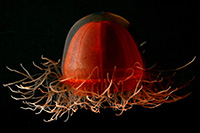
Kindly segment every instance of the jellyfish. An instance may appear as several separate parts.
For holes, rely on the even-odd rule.
[[[41,57],[44,61],[39,65],[32,63],[35,67],[41,70],[41,74],[30,75],[27,69],[20,64],[24,72],[6,67],[11,71],[15,72],[24,76],[23,79],[10,83],[4,84],[4,86],[8,87],[15,96],[11,95],[12,98],[16,100],[21,100],[27,107],[21,107],[22,109],[35,111],[38,114],[45,112],[52,114],[49,120],[43,120],[46,122],[56,120],[66,114],[68,115],[65,121],[79,109],[91,110],[92,112],[99,113],[101,109],[110,108],[114,110],[118,116],[135,105],[139,105],[148,108],[154,108],[159,106],[164,103],[174,102],[184,98],[190,94],[179,96],[173,93],[188,85],[189,81],[179,86],[174,86],[171,78],[175,76],[175,72],[169,76],[162,76],[162,72],[176,71],[185,67],[193,62],[195,58],[186,64],[178,68],[171,70],[154,70],[154,67],[146,68],[144,61],[136,43],[129,31],[130,23],[125,19],[115,14],[107,12],[97,12],[89,15],[81,19],[73,25],[68,34],[66,40],[63,53],[62,62],[51,60],[43,56]]]

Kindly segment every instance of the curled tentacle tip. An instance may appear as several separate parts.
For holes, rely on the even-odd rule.
[[[19,100],[19,99],[11,95],[11,98],[15,100]]]
[[[5,83],[4,85],[3,83],[3,87],[6,87]]]
[[[10,67],[6,66],[6,69],[10,70],[8,71],[13,71]]]
[[[148,42],[146,41],[144,41],[144,42],[139,45],[142,46]]]

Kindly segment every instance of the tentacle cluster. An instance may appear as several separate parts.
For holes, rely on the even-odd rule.
[[[121,115],[125,111],[129,109],[134,105],[140,105],[144,107],[150,108],[154,108],[164,103],[174,102],[187,96],[176,96],[174,92],[182,88],[190,82],[188,82],[185,84],[178,87],[172,87],[173,82],[171,80],[175,73],[171,76],[166,77],[162,77],[158,70],[156,74],[151,72],[151,69],[145,69],[138,67],[138,69],[142,69],[146,74],[146,78],[141,77],[137,79],[137,83],[134,89],[130,91],[114,92],[114,93],[110,91],[112,87],[118,88],[123,81],[116,81],[114,79],[116,67],[113,70],[111,78],[109,78],[109,74],[105,80],[106,85],[104,90],[101,94],[85,90],[78,90],[78,87],[83,86],[85,82],[82,82],[77,88],[72,85],[68,85],[66,81],[71,79],[62,79],[61,69],[59,62],[55,62],[47,58],[43,57],[41,58],[47,62],[42,63],[42,68],[34,63],[32,64],[43,72],[43,73],[35,75],[30,75],[28,71],[21,65],[24,71],[22,72],[9,68],[8,69],[15,72],[25,76],[25,78],[21,80],[3,85],[6,86],[17,96],[10,96],[16,100],[22,100],[24,104],[29,105],[26,107],[21,107],[22,109],[36,111],[36,114],[40,114],[43,110],[48,113],[53,114],[49,120],[44,120],[47,122],[53,121],[67,113],[68,115],[66,122],[69,117],[80,108],[90,109],[92,111],[96,113],[100,113],[100,108],[111,108],[120,112],[116,115]],[[14,85],[19,89],[15,90],[10,87]],[[132,74],[125,78],[124,81],[130,78]],[[185,65],[185,66],[189,65],[192,61]],[[93,73],[92,71],[90,77]]]

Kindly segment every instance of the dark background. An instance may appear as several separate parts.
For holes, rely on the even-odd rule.
[[[144,131],[142,130],[153,131],[160,130],[162,131],[178,129],[196,129],[198,124],[200,113],[199,105],[200,100],[198,91],[199,89],[199,83],[198,78],[200,69],[196,66],[199,61],[199,38],[200,33],[199,26],[199,5],[195,2],[189,1],[185,2],[181,1],[176,2],[161,2],[125,0],[92,0],[77,0],[55,1],[45,0],[28,1],[30,0],[12,1],[8,0],[4,1],[0,0],[0,84],[0,117],[2,122],[1,127],[9,127],[18,126],[15,130],[21,130],[25,127],[32,129],[55,129],[65,131],[79,130],[97,132],[95,131],[119,130],[123,129],[131,131]],[[169,69],[176,68],[190,61],[195,56],[197,56],[196,61],[186,68],[177,72],[176,81],[179,83],[184,82],[196,75],[196,79],[191,84],[184,89],[184,93],[192,92],[192,94],[186,98],[175,103],[166,104],[154,109],[146,109],[136,105],[132,109],[125,112],[121,116],[117,117],[112,110],[107,109],[105,110],[102,109],[99,115],[83,109],[79,110],[71,117],[67,123],[63,122],[65,117],[51,123],[44,123],[42,119],[47,119],[51,117],[44,113],[36,115],[31,111],[25,111],[19,108],[22,105],[20,101],[11,100],[9,89],[3,87],[2,84],[18,80],[22,77],[7,70],[5,66],[21,70],[19,63],[21,63],[33,74],[38,71],[31,65],[34,60],[38,65],[41,61],[40,55],[43,55],[53,60],[61,59],[66,36],[72,25],[81,18],[87,15],[99,11],[108,11],[119,15],[125,18],[132,24],[134,31],[137,44],[148,41],[141,49],[146,51],[143,55],[147,66],[150,66],[157,62],[162,69]],[[94,131],[90,129],[95,127]]]

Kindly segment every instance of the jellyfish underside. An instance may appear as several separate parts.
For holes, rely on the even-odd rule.
[[[135,43],[131,36],[126,29],[115,22],[107,21],[102,21],[98,22],[87,23],[79,29],[70,41],[71,42],[66,56],[64,51],[64,57],[62,61],[62,65],[60,65],[60,59],[56,62],[42,56],[44,62],[39,66],[34,63],[32,64],[42,72],[40,74],[32,75],[21,65],[23,72],[7,67],[10,70],[26,77],[16,82],[5,84],[3,85],[6,86],[16,95],[11,97],[16,100],[22,100],[27,107],[21,107],[22,109],[35,111],[37,115],[43,111],[53,115],[49,120],[44,120],[46,123],[57,119],[65,114],[67,114],[66,122],[70,116],[80,108],[86,109],[99,114],[101,108],[110,108],[117,112],[116,115],[120,115],[135,105],[140,105],[146,108],[154,108],[159,106],[164,103],[174,102],[189,95],[190,93],[183,96],[178,96],[173,93],[189,84],[190,81],[175,86],[171,79],[175,76],[177,70],[180,70],[193,62],[195,58],[191,61],[179,68],[167,70],[156,70],[153,66],[149,68],[144,68],[143,63]],[[99,15],[94,16],[96,20],[111,18],[112,14],[102,13]],[[174,73],[168,76],[163,76],[162,73],[166,73],[170,71]],[[114,16],[121,23],[125,21],[127,23],[124,19]],[[102,34],[102,29],[106,29],[106,34]],[[13,89],[14,84],[19,89],[17,90]],[[82,38],[81,41],[76,41],[76,38]],[[120,32],[111,32],[116,30]],[[93,33],[93,29],[97,30]],[[110,17],[105,17],[107,15]],[[87,30],[92,28],[92,30]]]
[[[68,79],[62,79],[59,61],[55,62],[47,58],[43,57],[42,58],[46,62],[42,63],[42,67],[37,65],[33,61],[33,65],[37,68],[40,69],[43,73],[35,75],[30,75],[28,71],[21,65],[24,71],[23,72],[7,67],[10,71],[13,71],[26,77],[21,80],[3,85],[6,86],[15,94],[19,96],[19,97],[10,96],[16,100],[22,100],[24,104],[28,105],[28,107],[21,107],[22,109],[35,111],[37,115],[44,111],[48,113],[53,114],[49,120],[44,120],[45,122],[49,122],[55,120],[60,117],[67,113],[67,117],[66,122],[70,116],[80,108],[89,109],[93,112],[100,113],[100,108],[111,108],[116,111],[120,111],[115,115],[119,116],[125,111],[132,108],[133,105],[140,105],[146,108],[154,108],[159,106],[164,103],[174,102],[180,99],[187,97],[190,93],[183,96],[178,96],[173,93],[191,83],[189,81],[178,87],[174,88],[172,86],[173,82],[171,80],[175,73],[170,76],[166,77],[160,77],[161,73],[158,71],[151,72],[152,67],[148,69],[138,68],[147,73],[146,79],[139,79],[134,89],[129,91],[125,91],[113,93],[109,93],[112,86],[116,86],[119,85],[112,80],[114,79],[106,79],[108,83],[106,87],[105,91],[100,94],[97,93],[80,90],[80,94],[76,95],[77,91],[73,86],[68,86],[62,83]],[[178,70],[185,67],[193,62],[195,58],[185,65],[181,67],[173,70]],[[9,86],[15,85],[19,90],[14,90]],[[115,69],[113,69],[113,76],[114,76]],[[86,93],[90,93],[90,95],[85,95]],[[162,85],[164,81],[165,86]]]

